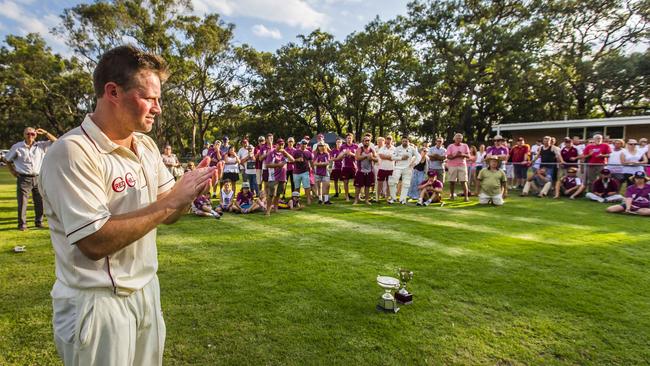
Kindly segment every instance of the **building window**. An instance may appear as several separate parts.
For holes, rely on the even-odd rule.
[[[584,140],[585,137],[584,134],[585,133],[584,128],[568,128],[567,135],[567,136],[573,138],[574,136],[578,136],[581,138],[580,139]]]
[[[624,130],[625,132],[624,126],[618,126],[614,127],[607,127],[606,130],[606,135],[611,139],[623,139],[624,137]]]

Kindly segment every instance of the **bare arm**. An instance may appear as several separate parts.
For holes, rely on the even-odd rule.
[[[85,256],[92,260],[98,260],[114,253],[131,244],[145,235],[162,223],[173,223],[186,212],[190,204],[196,197],[210,186],[210,179],[213,175],[215,168],[203,168],[203,167],[184,175],[171,191],[160,195],[160,199],[146,207],[129,213],[113,216],[96,232],[74,243]]]

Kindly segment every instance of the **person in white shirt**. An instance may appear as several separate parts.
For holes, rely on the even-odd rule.
[[[444,183],[445,179],[445,163],[446,159],[447,151],[443,144],[445,140],[441,137],[437,137],[434,146],[430,147],[428,153],[429,163],[428,170],[431,171],[431,170],[436,171],[438,179],[439,180]]]
[[[208,155],[210,148],[210,143],[206,141],[204,144],[203,149],[201,153],[202,158],[204,158]]]
[[[647,154],[649,150],[649,147],[647,138],[640,138],[638,142],[638,148],[642,153]]]
[[[245,167],[243,163],[243,159],[248,156],[248,150],[249,142],[247,138],[243,138],[241,142],[241,145],[238,151],[237,150],[237,155],[241,163],[240,166],[240,171],[242,174],[242,180],[246,182],[245,171]]]
[[[401,177],[402,182],[400,196],[400,203],[405,205],[408,199],[407,195],[409,190],[413,167],[419,163],[420,155],[414,147],[409,144],[409,139],[407,136],[403,136],[400,145],[395,148],[392,159],[395,164],[393,172],[389,179],[390,198],[388,203],[391,204],[396,202],[397,188],[398,183]]]
[[[378,182],[377,193],[378,197],[389,197],[388,179],[392,176],[395,164],[395,163],[392,159],[395,148],[393,145],[392,136],[388,135],[385,139],[385,144],[378,149],[379,165],[378,163],[377,182]],[[378,138],[378,145],[380,145],[380,139],[384,138]]]
[[[612,173],[612,177],[622,183],[625,178],[623,175],[623,168],[621,158],[624,151],[623,146],[625,146],[625,141],[618,139],[614,141],[614,146],[611,153],[609,155],[609,159],[607,159],[607,168]]]
[[[66,365],[162,365],[165,336],[157,271],[156,227],[160,224],[172,224],[187,212],[195,198],[209,189],[217,167],[207,167],[210,158],[205,158],[194,171],[187,172],[177,183],[166,168],[156,144],[146,133],[150,132],[157,116],[162,112],[160,105],[161,85],[167,74],[165,62],[159,57],[130,46],[120,46],[105,53],[100,59],[93,74],[96,103],[94,112],[86,116],[81,125],[64,135],[50,149],[44,160],[40,180],[55,258],[56,280],[52,290],[54,340],[58,352]]]
[[[632,184],[631,177],[636,173],[640,171],[643,172],[644,170],[643,166],[648,163],[647,153],[638,147],[636,139],[628,139],[626,148],[622,150],[622,153],[620,157],[620,163],[624,166],[622,167],[623,179],[626,183],[626,187]],[[611,154],[609,162],[611,162]]]
[[[31,192],[34,204],[35,218],[35,227],[39,228],[43,226],[42,222],[43,218],[43,205],[42,198],[37,180],[47,151],[52,144],[58,138],[41,128],[35,129],[31,127],[24,128],[24,140],[13,145],[3,159],[8,163],[9,172],[17,178],[18,223],[18,229],[22,231],[27,230],[26,217],[29,193]],[[36,141],[37,135],[45,135],[49,141]]]

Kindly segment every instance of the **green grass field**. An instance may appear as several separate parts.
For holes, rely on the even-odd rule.
[[[479,207],[475,201],[428,208],[379,205],[371,208],[352,206],[336,200],[332,207],[312,207],[302,212],[284,212],[266,219],[262,214],[245,216],[226,215],[222,220],[186,216],[177,224],[159,229],[158,240],[163,309],[167,326],[165,361],[166,365],[258,364],[465,364],[469,365],[564,364],[647,364],[650,359],[650,231],[647,218],[604,214],[605,206],[592,202],[513,197],[501,208]],[[59,363],[52,339],[50,289],[54,279],[54,257],[47,230],[16,231],[15,180],[4,169],[0,169],[0,365],[50,365]],[[416,300],[397,314],[378,313],[374,308],[381,290],[374,281],[378,274],[393,275],[398,267],[407,267],[416,273],[411,288]],[[12,247],[27,244],[27,253],[13,254]]]

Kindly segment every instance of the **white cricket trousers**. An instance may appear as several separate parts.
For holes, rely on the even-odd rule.
[[[56,348],[65,365],[113,365],[117,366],[140,365],[162,365],[162,360],[166,330],[161,310],[159,284],[157,275],[142,289],[125,296],[116,295],[111,288],[103,288],[76,290],[77,296],[68,298],[53,298],[53,325]]]
[[[398,183],[401,176],[402,182],[400,196],[400,200],[404,201],[407,200],[407,196],[410,186],[412,175],[412,168],[395,168],[392,174],[388,179],[390,194],[392,200],[396,200],[397,188]]]

